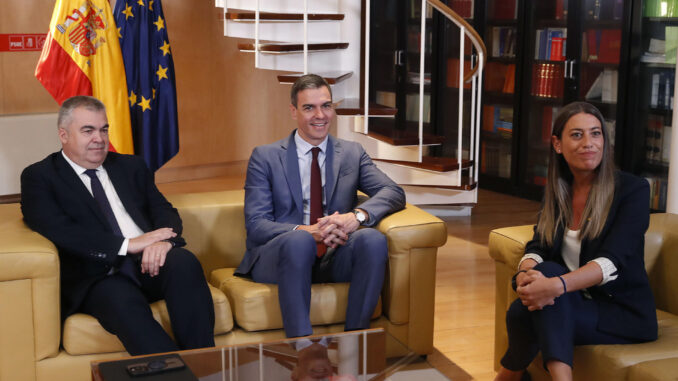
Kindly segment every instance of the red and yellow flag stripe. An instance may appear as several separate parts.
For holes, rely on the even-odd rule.
[[[107,109],[111,150],[123,153],[134,153],[125,74],[119,42],[118,32],[108,0],[58,0],[55,5],[50,24],[48,36],[35,72],[37,78],[60,105],[71,96],[80,95],[92,95],[102,101]]]

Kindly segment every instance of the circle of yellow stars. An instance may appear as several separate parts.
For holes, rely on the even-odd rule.
[[[142,95],[140,100],[133,90],[130,92],[130,96],[128,98],[131,106],[137,105],[141,107],[143,112],[151,109],[150,103],[155,97],[156,89],[152,89],[153,93],[151,98],[147,99]],[[162,67],[162,65],[158,65],[158,69],[156,72],[159,81],[163,79],[169,79],[167,75],[168,67]],[[125,16],[125,20],[126,20],[134,16],[131,5],[127,5],[122,12]],[[163,52],[163,57],[170,53],[170,45],[168,41],[164,41],[163,45],[158,48]],[[165,21],[158,15],[158,19],[153,23],[159,31],[165,28]],[[153,6],[154,0],[148,0],[148,9],[153,12]],[[138,0],[137,3],[141,6],[145,6],[144,0]],[[119,38],[122,38],[121,32],[121,28],[117,28]]]

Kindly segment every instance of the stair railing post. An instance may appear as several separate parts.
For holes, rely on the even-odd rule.
[[[459,61],[460,63],[459,70],[458,107],[458,134],[457,157],[458,165],[457,184],[461,185],[462,160],[463,140],[462,142],[463,116],[463,103],[464,99],[463,95],[464,87],[464,54],[465,48],[464,46],[466,34],[466,28],[460,26],[460,40]]]
[[[480,141],[480,116],[482,95],[482,91],[479,90],[482,89],[482,84],[484,65],[484,54],[480,50],[479,55],[477,75],[478,87],[476,109],[476,115],[475,124],[474,128],[476,132],[475,148],[474,169],[474,183],[478,182],[479,155],[480,147],[479,149]],[[477,191],[475,197],[477,203]]]
[[[370,46],[371,14],[371,9],[370,0],[365,0],[365,36],[364,47],[365,63],[363,76],[364,76],[364,105],[363,133],[368,135],[369,129],[369,84],[370,79],[369,75],[370,69]]]
[[[304,33],[303,31],[304,37],[304,74],[308,74],[308,0],[304,0],[304,6],[303,25]]]
[[[419,112],[418,135],[419,142],[418,143],[418,160],[421,164],[423,160],[423,127],[424,105],[425,60],[426,22],[426,15],[427,1],[425,0],[421,0],[420,25],[420,61],[419,84]]]
[[[254,49],[255,59],[255,68],[259,68],[259,35],[260,13],[260,0],[256,0],[255,19],[255,40]]]
[[[473,76],[471,83],[471,99],[470,118],[471,118],[469,127],[470,131],[469,150],[469,161],[475,156],[475,143],[474,145],[475,137],[475,116],[476,118],[475,110],[477,106],[476,103],[476,92],[481,90],[477,87],[477,76]],[[471,57],[471,67],[473,67],[476,60],[475,53]],[[472,174],[469,171],[469,180],[472,180],[473,178]]]

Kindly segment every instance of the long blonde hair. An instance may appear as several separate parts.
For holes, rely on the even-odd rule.
[[[583,240],[596,238],[602,232],[613,199],[615,186],[615,168],[608,130],[601,112],[594,106],[585,102],[573,102],[562,108],[558,114],[554,122],[552,135],[562,139],[562,134],[566,124],[572,116],[580,113],[591,114],[599,120],[604,138],[602,159],[595,171],[596,175],[587,199],[583,214],[579,237]],[[538,221],[536,230],[541,238],[541,244],[553,245],[555,235],[559,227],[565,227],[572,222],[573,216],[571,193],[573,177],[568,164],[562,154],[558,154],[551,144],[549,159],[548,178],[544,193],[543,206]]]

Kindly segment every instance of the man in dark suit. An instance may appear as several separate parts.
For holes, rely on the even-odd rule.
[[[376,167],[360,145],[354,142],[337,139],[329,135],[330,123],[334,115],[331,90],[323,78],[313,74],[300,77],[292,87],[290,112],[298,127],[289,137],[275,143],[255,148],[249,160],[245,189],[245,214],[247,234],[247,251],[235,274],[250,276],[257,282],[278,284],[279,298],[285,331],[288,338],[312,334],[311,323],[309,319],[311,284],[322,282],[351,282],[346,313],[345,330],[367,329],[382,286],[388,256],[385,236],[373,228],[381,218],[405,207],[404,191]],[[358,206],[357,190],[371,197]],[[361,225],[368,228],[358,230]]]
[[[94,97],[76,96],[64,101],[58,116],[58,134],[63,149],[26,168],[21,175],[22,210],[26,224],[53,242],[58,249],[60,259],[62,311],[63,319],[78,311],[95,316],[104,328],[117,336],[130,354],[135,355],[213,346],[214,310],[211,295],[200,264],[191,252],[183,248],[185,241],[181,236],[182,224],[178,213],[156,188],[153,176],[140,157],[109,152],[108,123],[104,105]],[[149,303],[165,298],[176,343],[153,318]]]

